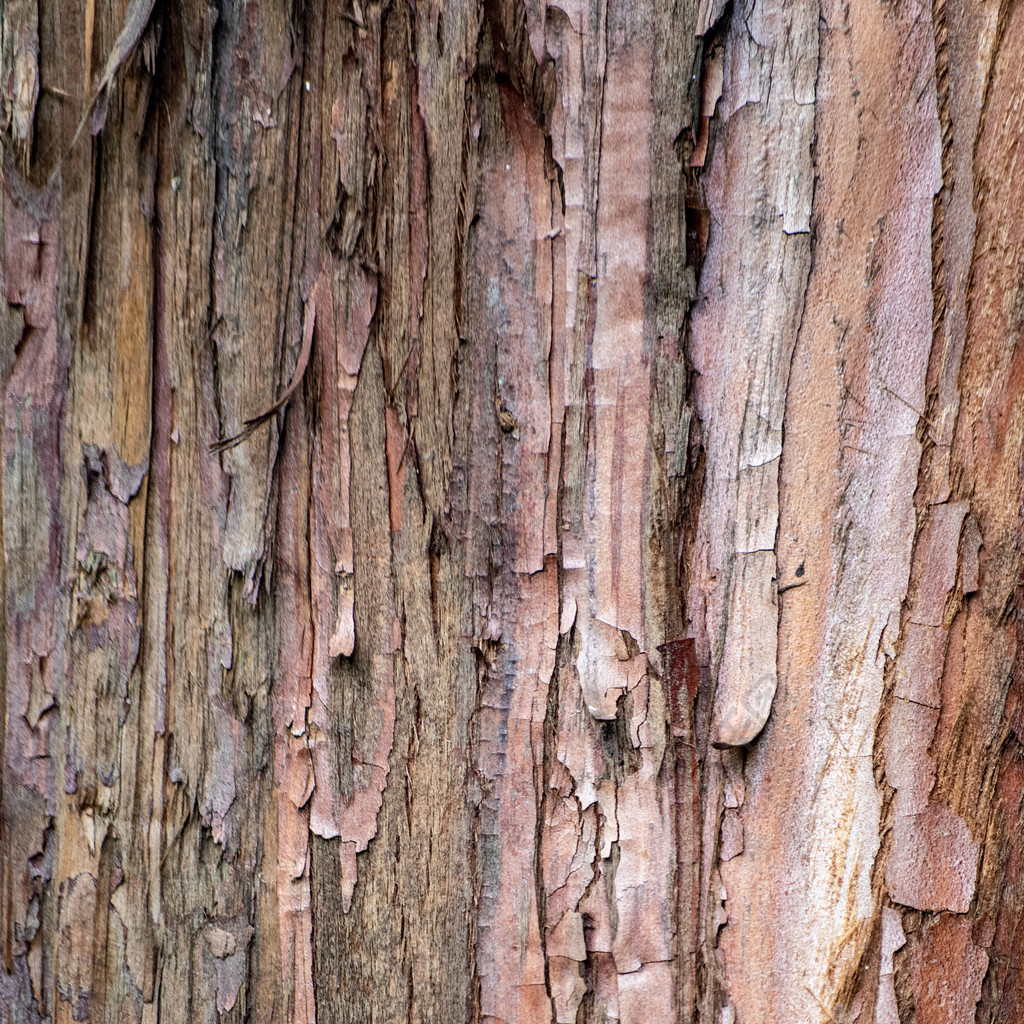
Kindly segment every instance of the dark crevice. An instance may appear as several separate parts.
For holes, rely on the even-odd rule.
[[[540,778],[540,790],[536,802],[537,811],[534,842],[534,877],[538,914],[538,923],[544,967],[545,986],[552,1010],[552,1019],[556,1019],[556,1010],[550,975],[550,964],[547,949],[547,888],[544,873],[544,852],[545,826],[548,818],[552,771],[557,755],[557,741],[559,717],[560,676],[567,660],[573,631],[568,634],[560,634],[557,642],[553,670],[547,686],[547,697],[543,731],[543,748]]]
[[[219,124],[223,106],[220,94],[225,87],[221,80],[229,63],[230,38],[223,9],[223,0],[210,6],[212,22],[211,60],[209,84],[209,100],[214,140],[210,144],[210,152],[215,164],[214,197],[209,239],[207,332],[213,380],[212,395],[218,427],[218,437],[225,437],[224,411],[221,404],[221,381],[220,377],[218,333],[224,322],[224,317],[216,305],[217,286],[216,273],[218,264],[217,255],[219,240],[223,227],[227,188],[227,168],[221,149]]]

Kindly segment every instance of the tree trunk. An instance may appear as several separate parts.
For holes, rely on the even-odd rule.
[[[895,2],[379,0],[8,0],[0,4],[2,492],[0,1022],[457,1022],[527,1024],[1020,1022],[1024,1011],[1019,945],[1024,918],[1024,673],[1021,510],[1024,455],[1024,2]]]

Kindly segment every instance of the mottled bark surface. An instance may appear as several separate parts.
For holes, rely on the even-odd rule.
[[[815,1024],[1018,1022],[1024,1012],[1020,948],[1024,906],[1024,596],[1021,516],[1024,455],[1024,4],[1017,0],[883,4],[496,0],[492,1],[10,0],[0,5],[2,496],[0,579],[0,1022],[131,1021]]]

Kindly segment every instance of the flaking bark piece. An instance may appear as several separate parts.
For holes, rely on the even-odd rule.
[[[777,632],[778,614],[775,590],[775,551],[756,551],[737,554],[730,604],[729,621],[716,694],[712,745],[717,748],[745,746],[757,738],[767,721],[777,688]]]

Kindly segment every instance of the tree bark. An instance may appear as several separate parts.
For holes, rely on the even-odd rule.
[[[1016,0],[884,4],[492,0],[213,0],[8,0],[0,6],[2,495],[0,582],[0,1023],[157,1021],[812,1024],[1017,1022],[1024,1013],[1018,945],[1024,914],[1024,599],[1021,594],[1024,433],[1023,3]]]

